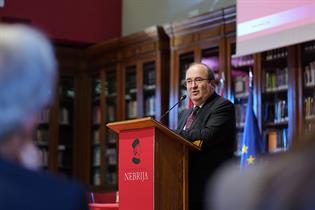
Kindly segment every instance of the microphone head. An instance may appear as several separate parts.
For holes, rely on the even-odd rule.
[[[180,101],[181,101],[185,99],[186,99],[187,95],[184,95],[180,97]]]

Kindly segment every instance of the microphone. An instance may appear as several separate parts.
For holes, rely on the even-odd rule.
[[[182,95],[177,103],[176,103],[169,109],[160,117],[160,122],[161,120],[162,119],[176,106],[182,101],[185,99],[186,99],[186,97],[188,96],[184,95],[183,96]]]

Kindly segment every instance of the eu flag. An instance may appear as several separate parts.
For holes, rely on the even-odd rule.
[[[256,162],[259,155],[263,150],[262,138],[259,129],[257,121],[257,119],[253,110],[253,94],[252,87],[250,87],[249,90],[249,94],[247,107],[246,112],[245,122],[243,138],[240,146],[241,150],[241,161],[240,166],[241,168],[245,168],[252,165]]]

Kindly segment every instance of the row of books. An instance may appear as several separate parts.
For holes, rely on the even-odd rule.
[[[149,70],[151,71],[145,71],[144,74],[145,72],[144,77],[144,85],[150,86],[155,84],[155,79],[156,81],[155,75],[155,71],[153,70]]]
[[[107,108],[107,112],[105,113],[107,113],[106,117],[107,121],[114,121],[116,117],[115,116],[116,111],[116,107],[112,105],[108,105]]]
[[[107,132],[108,130],[107,135],[107,140],[109,144],[116,144],[118,139],[118,138],[117,134],[113,131],[108,129]]]
[[[108,165],[117,165],[117,149],[115,148],[107,148],[105,153],[106,155],[106,160],[108,161],[106,161]]]
[[[107,160],[106,164],[113,166],[117,165],[117,152],[116,148],[107,148],[106,151],[106,160]],[[101,156],[100,149],[99,145],[95,145],[93,148],[93,167],[99,167],[101,164]]]
[[[39,123],[41,124],[45,124],[49,123],[49,110],[42,110],[44,111],[40,112],[39,119]]]
[[[101,111],[99,106],[94,106],[93,109],[93,124],[96,125],[100,124],[101,122]]]
[[[113,144],[117,143],[117,134],[110,130],[107,130],[107,140],[109,144]],[[93,145],[99,145],[100,143],[100,133],[98,129],[97,129],[93,131]]]
[[[41,161],[42,167],[47,167],[48,165],[48,148],[40,148]]]
[[[59,119],[59,123],[62,125],[68,125],[70,124],[69,117],[69,110],[67,108],[63,107],[61,107],[60,110],[59,114],[60,118]]]
[[[144,112],[146,116],[154,116],[155,114],[155,96],[153,95],[150,96],[145,99],[144,106],[145,104],[144,108],[145,112]]]
[[[304,100],[305,116],[306,119],[310,119],[314,117],[315,115],[314,99],[314,96],[308,96],[310,97],[305,97]]]
[[[315,43],[308,45],[304,47],[304,51],[307,53],[315,52]]]
[[[304,75],[304,82],[306,87],[311,86],[315,86],[315,61],[310,62],[308,65],[305,66]]]
[[[93,131],[93,145],[99,145],[100,143],[100,134],[98,129],[97,129]]]
[[[267,51],[265,59],[267,60],[265,61],[270,61],[279,59],[284,58],[288,56],[288,52],[287,52],[286,48],[281,48],[283,49],[276,49],[268,51]]]
[[[271,122],[275,123],[284,122],[288,120],[288,112],[287,101],[285,100],[277,100],[279,101],[271,102],[266,102],[264,106],[264,122]]]
[[[109,80],[105,82],[105,90],[104,92],[106,96],[115,95],[116,93],[116,80],[111,81]]]
[[[285,129],[269,130],[266,132],[267,142],[268,152],[272,153],[273,152],[277,152],[284,151],[288,150],[289,146],[288,137],[288,130],[286,127]]]
[[[106,183],[110,185],[116,185],[117,183],[117,173],[115,172],[109,172],[107,173],[106,174],[106,178],[105,176],[106,180]]]
[[[49,131],[44,129],[37,129],[36,132],[36,143],[40,146],[46,146],[44,145],[48,146],[49,135]]]
[[[72,162],[71,153],[67,147],[63,147],[65,149],[60,149],[61,147],[59,147],[58,150],[58,159],[57,157],[58,163],[58,167],[70,167],[72,165],[71,160]]]
[[[97,186],[101,184],[100,177],[101,179],[100,174],[100,168],[93,168],[92,174],[93,180],[92,179],[93,185]]]
[[[286,89],[288,88],[288,68],[286,67],[284,68],[278,68],[274,71],[267,71],[265,74],[265,88],[266,92],[270,92],[275,91]]]
[[[128,73],[126,77],[126,92],[130,91],[128,90],[136,89],[136,74],[134,73]]]
[[[94,145],[93,150],[93,166],[96,167],[100,166],[101,164],[101,154],[99,145]]]
[[[116,119],[115,115],[116,117],[116,107],[112,105],[108,105],[107,108],[106,116],[105,116],[107,121],[110,122],[110,121],[114,121]],[[96,125],[100,124],[101,122],[101,110],[99,106],[94,106],[93,109],[93,124]],[[130,106],[127,102],[127,107]]]
[[[136,118],[137,116],[137,101],[135,100],[133,101],[127,101],[126,108],[126,112],[127,110],[126,114],[127,118]]]
[[[94,82],[94,96],[96,97],[100,95],[101,91],[101,80],[99,79],[95,79]]]

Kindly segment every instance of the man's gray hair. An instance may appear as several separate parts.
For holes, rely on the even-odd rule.
[[[17,129],[30,114],[38,113],[53,100],[55,81],[57,75],[56,66],[56,62],[53,49],[47,38],[40,32],[28,26],[0,24],[0,138]]]

